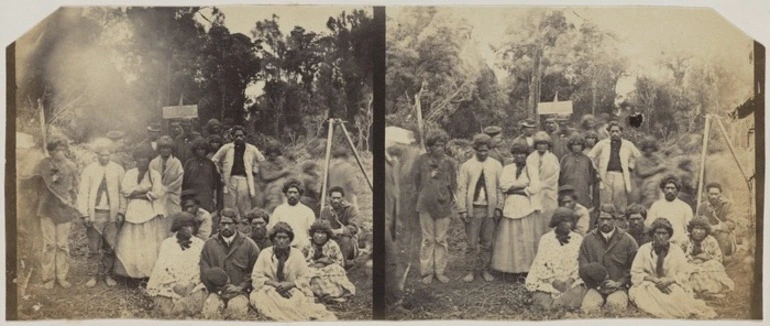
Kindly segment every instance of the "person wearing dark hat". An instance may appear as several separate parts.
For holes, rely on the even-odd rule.
[[[670,222],[664,218],[657,218],[652,223],[649,231],[653,241],[641,246],[633,261],[630,273],[632,285],[629,291],[629,297],[639,310],[659,318],[687,318],[710,319],[717,316],[716,312],[703,301],[694,298],[690,288],[689,279],[691,271],[684,252],[680,247],[670,242],[676,231]]]
[[[221,188],[221,177],[215,164],[205,156],[208,150],[208,144],[203,138],[198,137],[191,144],[194,156],[187,161],[183,166],[184,173],[182,187],[182,191],[192,192],[202,208],[209,212],[216,211],[215,201]]]
[[[359,212],[354,206],[345,200],[345,193],[343,188],[339,186],[333,186],[328,191],[329,203],[320,214],[319,219],[328,221],[333,232],[332,238],[339,246],[342,252],[344,260],[344,267],[348,268],[352,266],[358,253],[359,219]]]
[[[600,211],[597,222],[597,228],[587,233],[581,245],[578,259],[580,270],[592,263],[600,263],[606,270],[608,274],[607,279],[597,287],[589,288],[581,305],[581,311],[586,312],[593,312],[598,311],[605,307],[611,311],[620,312],[625,310],[628,305],[628,298],[627,289],[630,284],[630,273],[631,265],[639,247],[633,237],[615,226],[614,206],[609,205]],[[583,282],[590,283],[585,278]],[[581,275],[585,274],[581,270]]]
[[[505,142],[502,135],[502,128],[498,126],[489,126],[483,129],[483,133],[487,135],[492,139],[489,146],[489,156],[495,159],[503,165],[506,164],[508,159],[504,149],[503,152],[499,149],[505,147]]]
[[[309,283],[312,276],[305,257],[301,250],[290,246],[296,236],[290,225],[280,221],[274,225],[270,232],[270,236],[273,246],[262,250],[254,266],[251,276],[253,287],[250,297],[250,302],[254,309],[261,315],[276,321],[337,320],[336,316],[323,305],[314,302],[314,295]]]
[[[570,152],[562,136],[562,131],[556,118],[547,118],[545,124],[545,130],[550,136],[552,140],[552,147],[551,151],[555,154],[560,161],[564,155]]]
[[[103,278],[106,284],[111,287],[117,284],[111,277],[115,260],[115,254],[114,249],[116,245],[119,222],[123,222],[126,211],[126,198],[122,193],[122,186],[125,174],[124,168],[110,159],[112,152],[112,142],[106,139],[96,140],[94,151],[99,159],[85,167],[80,177],[78,199],[78,208],[84,223],[88,240],[87,270],[90,278],[86,283],[87,288],[95,286],[99,278]]]
[[[530,179],[538,190],[538,194],[540,197],[541,213],[540,228],[536,232],[538,237],[549,231],[548,222],[552,213],[558,206],[558,186],[560,171],[560,167],[558,159],[551,151],[552,145],[552,139],[545,131],[539,131],[533,136],[535,149],[528,157],[526,163]]]
[[[311,237],[309,246],[303,249],[310,271],[310,280],[309,285],[315,296],[322,300],[322,302],[345,302],[350,297],[355,295],[355,286],[351,283],[346,274],[345,267],[345,259],[339,247],[336,242],[331,240],[333,235],[332,227],[329,221],[320,219],[312,224],[309,232]]]
[[[537,253],[525,281],[525,285],[528,291],[532,293],[532,298],[535,304],[546,310],[554,308],[566,308],[573,309],[580,306],[586,291],[579,276],[578,259],[579,248],[583,239],[582,236],[573,231],[575,216],[571,209],[560,207],[554,213],[548,225],[553,229],[540,238]]]
[[[181,211],[180,199],[181,200],[182,185],[184,178],[184,171],[182,162],[173,153],[174,144],[172,140],[169,136],[162,136],[158,141],[159,155],[150,162],[150,168],[160,173],[162,177],[162,183],[165,192],[164,197],[166,203],[165,205],[166,215],[172,215]]]
[[[638,204],[633,204],[625,209],[624,213],[626,222],[628,226],[628,232],[636,241],[639,246],[651,241],[651,239],[645,228],[645,222],[647,215],[647,210],[642,206]]]
[[[178,133],[180,131],[182,132],[178,134],[172,139],[173,143],[173,153],[183,164],[189,159],[194,156],[191,148],[191,144],[193,140],[199,136],[196,132],[195,135],[191,130],[191,124],[189,120],[181,120],[179,123]]]
[[[156,157],[159,154],[157,141],[161,136],[162,130],[160,122],[153,121],[147,126],[146,131],[146,138],[139,143],[136,147],[147,147],[154,152]]]
[[[560,163],[560,169],[559,186],[570,185],[574,188],[578,203],[587,208],[593,208],[592,191],[594,185],[597,178],[597,174],[592,162],[583,152],[584,146],[584,140],[579,134],[573,134],[567,140],[567,146],[570,152],[562,157]]]
[[[219,168],[223,176],[224,187],[223,194],[224,206],[230,208],[235,208],[239,217],[244,216],[252,207],[252,199],[257,196],[253,172],[255,166],[261,162],[265,161],[265,158],[260,150],[256,146],[246,143],[246,133],[242,126],[234,126],[233,131],[234,142],[225,144],[211,159]]]
[[[593,162],[599,173],[601,181],[600,186],[600,199],[602,204],[606,203],[610,203],[614,204],[618,207],[626,207],[629,201],[629,196],[632,190],[631,175],[630,166],[633,161],[641,157],[641,153],[632,142],[621,138],[623,128],[619,123],[612,121],[607,125],[607,130],[610,134],[610,138],[601,140],[587,155]]]
[[[182,191],[182,199],[181,203],[183,211],[188,213],[195,217],[196,225],[194,235],[199,238],[204,240],[204,241],[208,239],[212,233],[213,223],[211,214],[208,211],[201,207],[197,196],[194,190]]]
[[[558,192],[559,200],[559,207],[564,207],[572,210],[575,217],[575,222],[574,231],[582,236],[583,236],[592,229],[590,214],[588,209],[579,203],[575,188],[568,184],[559,188]]]
[[[157,261],[147,284],[147,292],[153,299],[155,309],[159,310],[165,316],[178,315],[182,314],[191,316],[200,312],[207,295],[205,288],[201,280],[200,269],[200,259],[204,241],[193,234],[197,226],[194,216],[185,212],[181,212],[171,217],[173,221],[170,229],[172,235],[161,243]]]
[[[207,240],[203,246],[200,263],[200,270],[202,281],[210,293],[204,305],[204,317],[208,318],[215,317],[221,318],[220,314],[237,318],[244,318],[248,312],[249,308],[248,295],[252,288],[251,273],[260,251],[256,244],[247,236],[236,231],[236,220],[223,212],[219,220],[219,232]],[[225,271],[230,281],[220,290],[217,285],[206,277],[212,268],[220,268]]]
[[[522,121],[520,125],[521,126],[522,134],[515,138],[514,141],[519,140],[525,141],[528,145],[530,147],[530,151],[534,151],[534,135],[537,130],[537,125],[533,119],[527,119]]]
[[[262,208],[255,208],[246,215],[246,221],[250,227],[250,237],[257,245],[261,250],[266,248],[272,246],[267,230],[267,226],[270,222],[270,215],[268,211]]]
[[[463,163],[457,176],[457,205],[460,218],[465,224],[467,243],[467,253],[474,262],[469,268],[470,272],[463,278],[463,282],[473,282],[475,274],[479,274],[487,282],[493,281],[494,277],[489,273],[489,266],[491,261],[495,230],[497,223],[502,217],[504,198],[499,183],[503,168],[499,161],[488,156],[492,139],[487,134],[477,134],[473,139],[474,157]],[[476,252],[480,244],[480,254]]]
[[[689,279],[689,283],[695,293],[706,297],[717,298],[724,297],[725,293],[733,291],[734,287],[734,283],[726,273],[723,263],[723,256],[718,242],[711,234],[712,231],[710,223],[705,217],[698,217],[690,221],[687,228],[689,235],[682,248],[688,261],[689,267],[692,272]]]
[[[660,181],[659,186],[665,197],[652,204],[648,212],[648,218],[646,222],[647,227],[651,226],[651,222],[658,218],[664,218],[668,219],[674,229],[674,234],[671,239],[671,242],[680,247],[685,241],[687,237],[686,229],[688,224],[693,218],[693,212],[691,206],[679,199],[678,194],[682,187],[681,179],[674,175],[668,175]]]

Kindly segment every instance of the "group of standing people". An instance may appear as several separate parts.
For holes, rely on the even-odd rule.
[[[422,282],[429,285],[435,279],[442,283],[451,281],[446,272],[448,249],[447,236],[453,214],[457,214],[465,229],[469,265],[462,282],[472,282],[479,276],[486,282],[494,281],[496,273],[511,274],[531,292],[534,303],[546,309],[559,307],[578,308],[588,312],[603,308],[625,309],[631,301],[640,309],[658,317],[714,317],[716,313],[701,300],[724,296],[734,285],[725,272],[722,258],[735,252],[734,226],[730,203],[722,199],[722,186],[714,182],[705,186],[708,197],[694,218],[693,207],[679,198],[684,185],[677,175],[668,175],[660,181],[656,192],[640,197],[638,190],[640,180],[662,172],[654,144],[645,142],[641,153],[633,142],[622,138],[623,126],[614,120],[598,127],[592,116],[583,119],[580,129],[565,135],[553,118],[546,121],[546,131],[537,131],[535,121],[525,120],[521,125],[523,132],[510,146],[510,155],[502,151],[501,127],[489,127],[472,138],[473,156],[459,166],[447,152],[448,135],[442,130],[430,131],[425,137],[426,151],[413,163],[412,174],[417,191],[417,208],[422,235],[420,251],[420,270]]]
[[[243,319],[251,308],[273,320],[335,320],[335,316],[319,303],[344,302],[355,293],[355,287],[346,276],[358,253],[359,215],[357,207],[344,198],[355,197],[348,178],[356,175],[336,172],[338,180],[330,176],[329,203],[323,210],[305,205],[319,203],[314,185],[297,178],[290,178],[291,172],[281,157],[281,145],[273,141],[267,143],[266,156],[255,146],[246,142],[246,130],[236,125],[224,131],[218,121],[211,119],[202,133],[190,131],[190,121],[172,124],[177,136],[161,135],[160,124],[150,124],[147,139],[132,148],[133,168],[127,170],[113,160],[115,143],[105,138],[93,142],[97,161],[86,166],[80,174],[76,165],[66,157],[69,144],[64,139],[52,139],[46,144],[49,155],[38,164],[34,174],[39,195],[34,201],[36,216],[40,217],[44,251],[41,262],[43,287],[50,290],[57,283],[66,289],[73,285],[67,281],[69,266],[69,235],[72,222],[79,216],[85,225],[88,239],[88,288],[102,281],[110,288],[116,285],[115,275],[140,281],[162,313],[170,315],[203,313],[206,318],[229,316]],[[279,195],[265,193],[278,182]],[[339,168],[349,168],[338,161]]]

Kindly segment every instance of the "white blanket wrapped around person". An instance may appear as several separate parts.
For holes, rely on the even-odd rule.
[[[286,222],[279,222],[270,230],[270,236],[273,246],[260,251],[251,276],[254,289],[250,296],[250,303],[259,314],[276,321],[337,320],[336,316],[323,305],[315,303],[309,283],[311,274],[302,251],[290,246],[295,234]]]

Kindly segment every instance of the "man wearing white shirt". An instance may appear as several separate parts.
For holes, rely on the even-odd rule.
[[[124,169],[110,159],[112,152],[112,145],[110,141],[105,139],[95,141],[96,153],[99,159],[85,167],[80,178],[78,201],[78,209],[82,215],[88,239],[88,273],[90,277],[86,284],[87,288],[95,286],[99,278],[103,279],[109,287],[116,285],[116,281],[111,277],[115,256],[114,250],[117,240],[117,232],[124,219],[126,208],[126,198],[121,195],[121,183],[125,173]]]
[[[660,186],[664,194],[664,198],[653,203],[648,212],[648,217],[646,220],[646,226],[650,227],[653,221],[658,218],[667,218],[671,223],[674,231],[671,240],[672,244],[681,245],[687,237],[687,225],[693,217],[693,212],[691,207],[686,203],[678,198],[678,194],[682,186],[681,180],[675,176],[668,176],[661,181]]]
[[[271,224],[267,227],[270,229],[279,222],[284,222],[290,225],[295,234],[291,246],[301,249],[309,244],[309,230],[312,223],[317,219],[312,209],[300,202],[300,198],[303,192],[303,188],[301,182],[297,180],[289,180],[284,185],[283,192],[287,200],[285,203],[275,208],[271,218]]]

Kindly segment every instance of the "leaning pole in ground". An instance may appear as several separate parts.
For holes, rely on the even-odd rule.
[[[324,169],[324,174],[321,195],[321,207],[320,209],[322,212],[325,207],[326,195],[326,191],[328,183],[328,171],[330,162],[331,152],[331,145],[334,125],[333,124],[333,120],[329,118],[328,123],[328,134],[326,146],[325,164]]]
[[[703,144],[701,156],[701,162],[699,174],[698,184],[697,199],[696,210],[695,215],[698,216],[700,205],[701,207],[701,202],[703,186],[705,171],[706,157],[708,144],[710,121],[710,115],[707,114],[705,117],[705,123]]]
[[[352,151],[357,162],[369,186],[371,191],[373,192],[373,186],[372,182],[369,178],[355,147],[343,122],[339,120],[339,123],[343,131],[343,133],[351,150]]]

